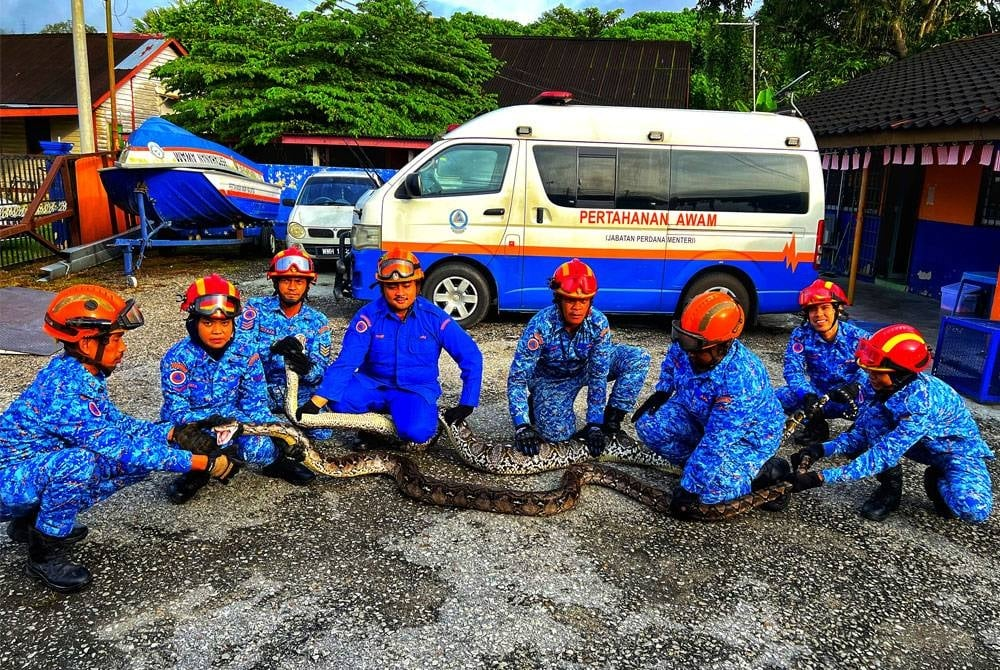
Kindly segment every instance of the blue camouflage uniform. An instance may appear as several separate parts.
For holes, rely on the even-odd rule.
[[[438,379],[439,373],[438,361],[443,348],[460,367],[463,385],[459,403],[474,407],[479,404],[483,369],[482,354],[471,337],[442,310],[419,295],[403,321],[391,310],[383,297],[379,297],[357,311],[346,331],[339,356],[325,371],[317,395],[329,400],[329,409],[335,412],[356,413],[389,411],[401,439],[422,443],[427,441],[437,432],[437,402],[442,392]]]
[[[784,357],[784,377],[787,385],[776,389],[777,396],[786,413],[793,412],[801,407],[805,395],[811,393],[821,397],[840,385],[853,382],[859,384],[863,389],[867,388],[867,376],[856,363],[856,352],[860,339],[872,336],[867,331],[845,320],[838,319],[838,330],[834,339],[828,342],[807,323],[796,327],[792,332]],[[829,418],[843,417],[848,413],[849,407],[841,403],[829,402],[823,408],[823,415]]]
[[[252,340],[238,334],[217,362],[204,349],[189,338],[179,341],[168,350],[161,361],[161,388],[164,400],[161,410],[161,419],[172,423],[189,423],[215,415],[230,417],[245,423],[269,423],[275,420],[269,409],[263,366]],[[247,462],[265,465],[272,463],[277,457],[276,448],[267,436],[244,436],[235,439],[238,455]]]
[[[570,438],[577,428],[573,407],[574,401],[582,387],[587,386],[586,423],[603,424],[605,405],[628,411],[632,409],[641,391],[649,369],[650,355],[639,347],[612,343],[608,319],[594,307],[574,334],[567,331],[558,305],[552,305],[537,312],[527,324],[516,349],[508,376],[508,404],[514,426],[531,423],[547,441],[562,441]],[[614,382],[610,398],[606,395],[609,380]]]
[[[41,370],[32,383],[0,416],[0,522],[23,516],[35,507],[41,507],[35,526],[47,535],[63,538],[71,532],[78,513],[127,485],[137,482],[156,470],[187,472],[191,467],[191,453],[168,446],[167,436],[173,425],[153,423],[135,418],[121,412],[110,399],[104,374],[94,375],[77,359],[64,354],[54,358]]]
[[[284,357],[270,351],[271,344],[290,336],[303,335],[305,342],[303,349],[313,365],[309,373],[299,378],[298,398],[295,403],[296,407],[307,401],[315,394],[325,369],[330,362],[331,344],[331,328],[328,318],[317,310],[303,303],[298,313],[290,318],[284,314],[278,296],[249,298],[240,317],[237,318],[236,329],[255,338],[264,369],[272,414],[284,415],[286,380]],[[308,434],[311,439],[329,439],[332,435],[332,429],[309,429]]]
[[[994,457],[962,399],[945,381],[921,372],[914,380],[882,402],[877,399],[864,404],[854,426],[822,445],[826,455],[846,454],[856,458],[843,466],[824,469],[822,475],[826,483],[850,481],[878,474],[898,464],[904,456],[919,463],[934,466],[944,473],[939,485],[941,495],[948,507],[962,520],[981,523],[990,515],[993,500],[991,481],[985,461]],[[866,393],[875,395],[870,385]]]
[[[682,349],[675,342],[667,351],[655,390],[673,394],[656,412],[644,414],[635,425],[638,436],[650,449],[683,468],[680,485],[686,490],[698,495],[703,503],[712,504],[733,499],[751,493],[751,481],[757,476],[763,464],[777,452],[781,440],[784,417],[762,361],[738,341],[734,341],[729,351],[717,365],[706,372],[696,373]]]

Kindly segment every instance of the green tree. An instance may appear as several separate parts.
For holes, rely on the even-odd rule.
[[[523,36],[529,33],[528,28],[517,21],[488,17],[468,12],[453,14],[449,21],[452,26],[464,34],[473,37],[486,35],[505,36]]]
[[[528,26],[530,34],[538,36],[595,38],[599,36],[614,24],[623,13],[624,9],[617,9],[602,13],[597,7],[591,7],[575,11],[561,4],[545,12],[534,22]]]
[[[49,34],[72,33],[72,21],[67,20],[59,22],[45,25],[39,31],[40,34]],[[96,33],[98,29],[86,23],[84,27],[86,33]]]

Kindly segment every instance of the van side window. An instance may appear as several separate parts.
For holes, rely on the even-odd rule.
[[[554,204],[566,207],[587,208],[666,209],[668,205],[667,183],[670,157],[667,149],[620,149],[605,147],[535,146],[533,152],[540,177],[549,200]]]
[[[422,187],[422,196],[445,196],[496,193],[500,191],[506,172],[512,146],[505,145],[467,144],[451,146],[435,156],[417,171]]]
[[[673,149],[670,177],[670,210],[730,212],[806,213],[808,209],[808,173],[805,157],[798,155]]]

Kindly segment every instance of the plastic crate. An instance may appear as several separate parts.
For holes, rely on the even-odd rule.
[[[960,282],[941,286],[941,292],[940,309],[951,314],[977,314],[979,299],[982,289],[977,285],[964,282]]]
[[[933,374],[948,383],[959,392],[981,403],[1000,403],[1000,325],[1000,321],[994,321],[953,316],[947,316],[942,319],[934,361]]]

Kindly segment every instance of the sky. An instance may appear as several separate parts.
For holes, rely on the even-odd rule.
[[[449,16],[456,12],[472,12],[497,18],[512,19],[524,24],[534,22],[541,13],[561,4],[575,10],[595,6],[605,12],[620,8],[624,9],[623,19],[639,11],[676,11],[696,5],[696,0],[518,0],[504,2],[499,0],[426,0],[426,7],[434,16]],[[71,0],[0,0],[0,30],[11,33],[35,33],[45,25],[71,20]],[[171,0],[112,0],[112,32],[128,32],[132,30],[133,19],[141,17],[149,8],[171,6]],[[103,33],[106,27],[105,0],[83,0],[85,22]],[[287,6],[294,14],[316,6],[316,0],[278,0],[275,4]]]

